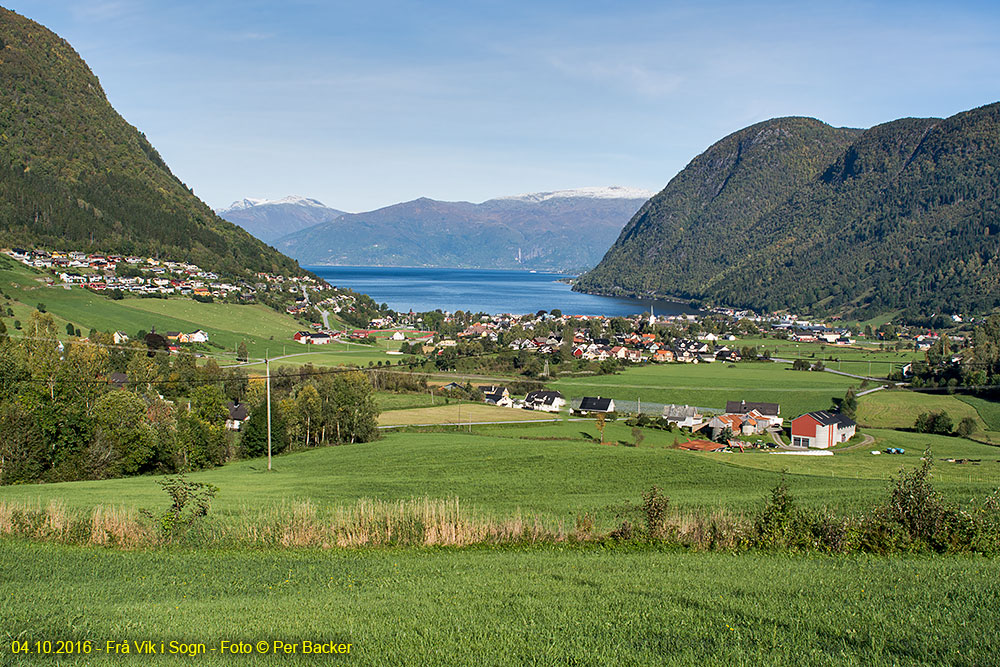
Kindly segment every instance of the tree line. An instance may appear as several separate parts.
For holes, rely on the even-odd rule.
[[[261,455],[267,449],[266,381],[239,368],[222,368],[211,358],[201,365],[192,353],[171,354],[138,341],[116,346],[110,335],[93,331],[87,339],[75,338],[60,344],[52,315],[35,311],[14,339],[0,321],[0,484],[106,478],[139,474],[181,472],[217,466],[228,461]],[[370,378],[365,372],[307,368],[297,369],[277,368],[271,388],[272,451],[370,441],[376,439],[378,411]],[[227,427],[231,407],[246,409],[245,422],[238,432]]]

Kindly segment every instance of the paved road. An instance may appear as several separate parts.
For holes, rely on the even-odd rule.
[[[323,322],[325,330],[329,331],[331,328],[329,322],[329,312],[322,309],[317,305],[316,308],[321,315]]]

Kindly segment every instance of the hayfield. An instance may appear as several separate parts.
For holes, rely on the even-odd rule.
[[[219,647],[219,641],[335,641],[353,644],[344,662],[366,665],[412,664],[470,665],[549,664],[680,665],[698,664],[797,665],[993,664],[1000,635],[994,612],[1000,605],[995,558],[829,557],[762,553],[690,553],[656,549],[552,546],[494,549],[373,549],[326,551],[164,550],[129,552],[0,539],[0,562],[18,564],[0,579],[0,599],[5,600],[0,658],[5,664],[39,664],[38,655],[12,656],[10,639],[92,640],[103,648],[107,640],[173,640]],[[337,657],[254,655],[224,656],[208,651],[189,661],[199,664],[312,664]],[[62,660],[58,664],[178,664],[178,656],[113,656],[94,654]]]
[[[379,424],[383,426],[394,425],[431,425],[436,424],[445,425],[452,424],[456,425],[481,422],[514,422],[544,420],[558,418],[558,415],[540,412],[500,407],[481,403],[460,402],[441,405],[442,400],[439,396],[436,400],[439,404],[429,407],[393,410],[380,415]]]
[[[926,393],[907,391],[878,391],[858,398],[857,422],[863,426],[892,429],[912,428],[918,415],[925,412],[945,412],[949,414],[956,425],[965,417],[973,417],[980,429],[986,430],[986,424],[974,407],[956,396],[943,393]]]

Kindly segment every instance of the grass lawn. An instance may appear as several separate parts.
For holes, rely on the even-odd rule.
[[[4,613],[0,659],[5,664],[39,664],[39,656],[12,656],[10,638],[89,640],[104,648],[106,640],[175,640],[217,647],[219,641],[335,641],[353,644],[344,664],[378,665],[401,664],[481,665],[540,664],[689,665],[698,663],[772,665],[993,664],[1000,631],[994,612],[1000,605],[995,559],[842,557],[668,552],[653,549],[561,548],[344,550],[340,551],[160,551],[124,553],[111,550],[0,540],[0,561],[19,564],[0,579]],[[221,656],[208,650],[194,660],[199,664],[313,664],[337,659],[312,656]],[[95,654],[58,664],[177,664],[178,656],[111,656]]]
[[[980,429],[986,430],[987,426],[975,407],[957,396],[944,393],[924,393],[909,391],[879,391],[858,398],[857,421],[863,426],[870,426],[880,428],[912,428],[918,415],[924,412],[938,412],[943,411],[949,414],[956,426],[963,418],[968,417],[975,419]]]
[[[842,398],[850,385],[858,386],[859,380],[830,373],[791,370],[786,364],[760,363],[719,364],[658,364],[629,368],[618,374],[558,380],[550,386],[570,397],[599,395],[624,400],[685,404],[722,409],[729,400],[776,402],[781,405],[781,413],[787,420],[808,411],[828,409],[834,398]]]

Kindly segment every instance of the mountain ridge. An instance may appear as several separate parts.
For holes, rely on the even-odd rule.
[[[38,23],[0,7],[0,238],[0,243],[169,257],[238,276],[260,271],[297,275],[305,273],[296,262],[267,246],[238,227],[221,219],[175,176],[145,136],[113,110],[97,77],[68,42]]]
[[[360,265],[474,268],[516,268],[576,272],[594,265],[628,219],[645,201],[646,190],[612,188],[589,188],[496,198],[479,203],[442,201],[423,197],[363,213],[345,214],[273,240],[275,247],[309,265]]]
[[[603,294],[682,297],[706,303],[767,311],[790,310],[864,317],[883,312],[902,310],[917,314],[989,311],[1000,306],[997,226],[1000,177],[1000,102],[941,119],[902,118],[864,130],[836,129],[813,119],[771,119],[728,135],[695,158],[634,216],[597,267],[579,279],[573,289]]]

